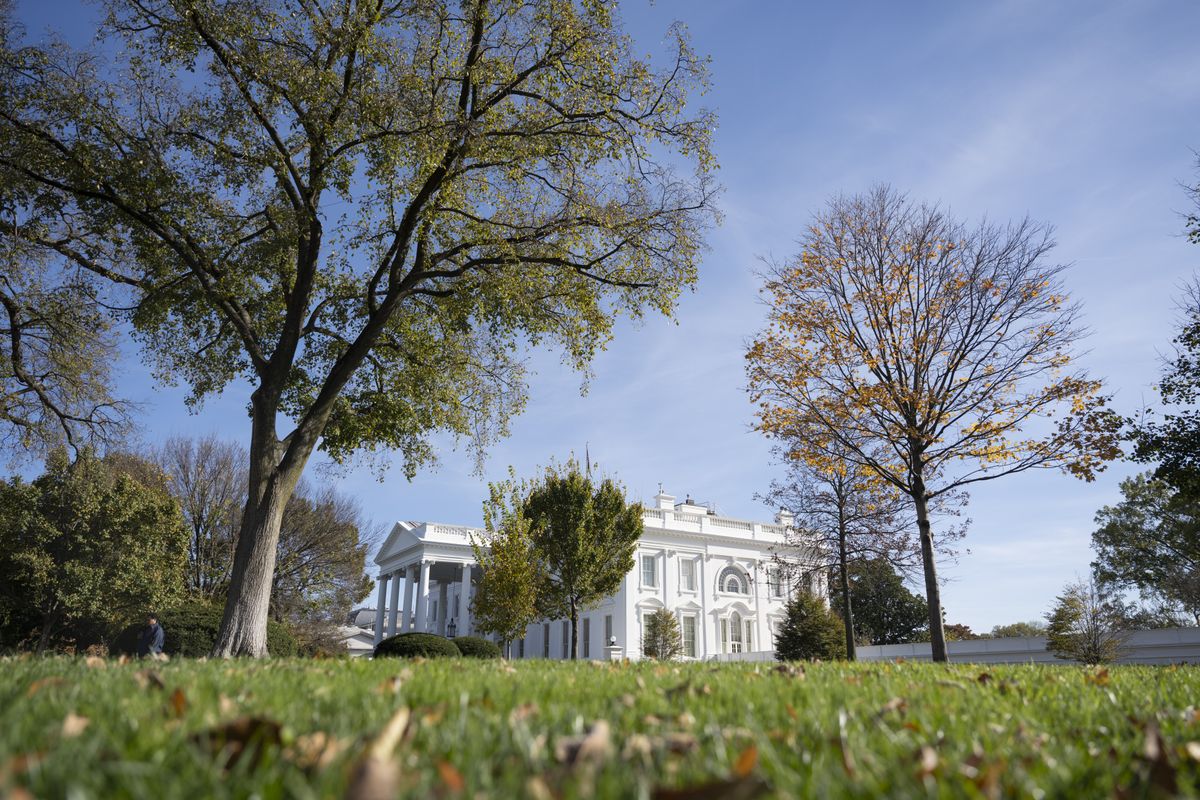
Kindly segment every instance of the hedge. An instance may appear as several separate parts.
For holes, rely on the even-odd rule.
[[[462,636],[452,640],[463,656],[489,659],[502,657],[500,646],[479,636]]]
[[[462,654],[455,642],[447,638],[434,634],[414,632],[400,634],[383,640],[377,645],[374,653],[375,657],[400,657],[404,658],[421,657],[429,658],[448,657],[456,657]]]
[[[172,656],[199,657],[209,655],[216,641],[223,612],[220,606],[203,601],[192,601],[158,612],[158,620],[164,631],[164,652]],[[292,656],[296,654],[297,642],[285,625],[269,620],[267,628],[267,643],[270,656]],[[145,626],[144,621],[127,627],[117,638],[114,650],[132,655],[136,653],[138,636]]]

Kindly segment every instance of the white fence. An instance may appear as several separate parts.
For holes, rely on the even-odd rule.
[[[1192,627],[1131,632],[1126,642],[1126,653],[1117,663],[1138,664],[1159,664],[1200,663],[1200,628]],[[1045,637],[1013,637],[1006,638],[954,641],[947,644],[950,661],[966,663],[1071,663],[1058,658],[1047,651]],[[864,646],[856,648],[859,661],[890,661],[898,659],[918,661],[931,661],[930,643]],[[723,661],[774,661],[774,651],[759,651],[749,653],[717,655],[712,660]]]

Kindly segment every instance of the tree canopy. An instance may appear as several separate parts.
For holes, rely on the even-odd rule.
[[[0,180],[20,185],[14,213],[0,220],[0,236],[37,246],[97,279],[162,381],[186,383],[193,404],[214,393],[246,386],[252,420],[246,503],[217,655],[262,655],[280,517],[314,447],[340,462],[359,449],[399,451],[408,476],[436,455],[430,437],[439,432],[468,437],[480,449],[502,433],[525,399],[520,349],[530,343],[552,343],[580,370],[609,339],[618,314],[671,313],[679,293],[694,283],[704,229],[713,219],[712,113],[687,110],[688,99],[704,87],[706,66],[678,28],[670,32],[664,65],[638,57],[609,4],[580,0],[368,1],[113,0],[94,49],[24,44],[7,17],[0,60]]]
[[[903,580],[888,560],[882,558],[858,559],[849,566],[848,577],[850,596],[855,612],[856,632],[861,638],[873,645],[901,644],[920,641],[928,634],[928,608],[925,600],[905,587]],[[844,607],[844,595],[839,584],[831,582],[832,589],[830,599],[831,607],[840,613]]]
[[[160,480],[159,485],[138,482],[126,469],[85,449],[73,462],[62,449],[50,454],[45,473],[30,483],[16,479],[0,482],[0,627],[7,646],[30,640],[39,651],[74,638],[104,641],[132,621],[143,618],[146,613],[182,597],[187,535],[176,503]]]
[[[643,530],[641,503],[627,503],[624,488],[609,477],[595,483],[573,458],[564,465],[548,467],[542,479],[534,484],[525,503],[524,514],[529,521],[539,581],[537,603],[540,614],[547,619],[566,618],[570,623],[570,658],[577,657],[578,612],[616,592],[622,581],[634,566],[634,554]]]
[[[1119,504],[1102,508],[1095,517],[1098,528],[1093,532],[1092,541],[1097,557],[1092,566],[1097,580],[1102,585],[1120,589],[1136,589],[1152,604],[1182,609],[1195,624],[1200,624],[1200,499],[1193,493],[1200,485],[1190,480],[1183,482],[1183,488],[1177,488],[1148,472],[1122,480],[1120,487],[1123,498]]]
[[[505,645],[524,636],[527,627],[537,619],[538,561],[534,553],[530,522],[525,513],[525,505],[529,492],[529,484],[518,480],[510,467],[508,481],[489,484],[489,498],[484,504],[484,536],[471,538],[471,545],[480,573],[472,605],[472,615],[475,629],[481,632],[495,634]]]
[[[807,443],[801,456],[823,469],[850,458],[912,498],[917,516],[934,660],[946,660],[934,545],[928,509],[930,500],[973,483],[1036,468],[1060,468],[1087,480],[1120,452],[1116,435],[1121,421],[1107,409],[1101,382],[1071,366],[1083,331],[1062,282],[1064,266],[1047,261],[1053,243],[1049,227],[1026,220],[1004,226],[986,223],[970,228],[936,207],[918,204],[884,185],[860,196],[834,198],[806,230],[797,258],[768,268],[765,287],[769,323],[746,352],[751,395],[758,404],[758,428],[770,436]]]

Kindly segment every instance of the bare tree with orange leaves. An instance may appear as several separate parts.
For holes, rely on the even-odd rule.
[[[1088,481],[1119,453],[1120,418],[1108,408],[1101,381],[1072,366],[1082,336],[1078,305],[1069,301],[1062,279],[1065,266],[1047,261],[1053,245],[1050,227],[1027,220],[1002,226],[985,222],[970,228],[938,208],[920,204],[884,185],[864,195],[835,198],[813,221],[794,260],[768,266],[764,291],[770,310],[767,325],[747,350],[749,384],[762,433],[786,440],[793,457],[825,470],[845,460],[865,467],[911,498],[915,507],[935,662],[947,659],[929,508],[933,500],[968,485],[1036,468],[1059,468]]]

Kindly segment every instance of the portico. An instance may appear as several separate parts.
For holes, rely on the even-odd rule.
[[[379,567],[377,609],[374,636],[376,644],[384,638],[408,631],[428,632],[450,637],[468,635],[472,632],[470,606],[474,576],[474,556],[470,544],[470,528],[428,523],[415,524],[402,521],[396,524],[375,559]]]

